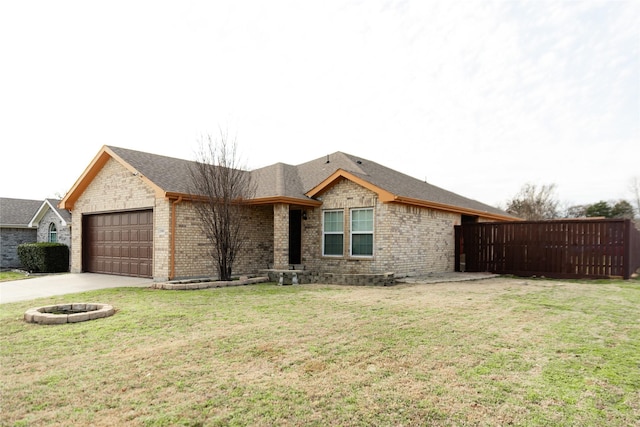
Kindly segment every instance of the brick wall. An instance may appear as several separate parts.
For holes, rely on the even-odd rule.
[[[307,210],[307,220],[303,222],[303,262],[308,269],[333,274],[379,274],[391,272],[397,277],[426,274],[432,272],[454,271],[454,226],[460,223],[460,215],[424,208],[392,203],[381,203],[375,193],[348,180],[344,179],[321,195],[323,204],[321,208]],[[374,208],[374,256],[370,258],[349,256],[350,208]],[[344,208],[344,255],[340,257],[322,257],[322,211]]]
[[[176,253],[175,260],[175,278],[202,277],[216,274],[216,268],[213,264],[209,249],[209,243],[200,226],[200,221],[197,213],[193,206],[190,202],[181,202],[176,207],[176,226],[175,249]]]
[[[379,255],[382,259],[379,265],[384,271],[394,271],[396,277],[420,275],[435,272],[454,271],[455,251],[455,245],[454,226],[460,223],[460,215],[426,208],[391,203],[383,206],[385,210],[385,221],[379,221],[377,240]]]
[[[164,281],[168,280],[170,273],[170,244],[171,222],[171,202],[162,198],[157,198],[155,202],[153,218],[154,222],[154,236],[153,234],[154,244],[153,260],[154,266],[154,279],[157,281]]]
[[[308,269],[328,273],[355,274],[380,272],[378,265],[380,259],[377,255],[377,242],[375,230],[379,221],[378,216],[381,211],[377,195],[369,190],[345,179],[341,180],[321,195],[322,206],[307,213],[308,220],[303,223],[305,235],[303,249],[304,258],[303,262]],[[350,221],[349,208],[368,208],[374,207],[374,258],[355,258],[349,256],[349,231]],[[337,209],[344,209],[344,255],[340,257],[330,257],[322,256],[322,219],[324,210],[334,210]]]
[[[37,241],[37,233],[36,229],[20,228],[1,228],[0,231],[0,268],[20,268],[21,264],[17,252],[17,248],[20,244],[27,243],[33,243]]]
[[[49,208],[38,224],[37,235],[37,242],[49,242],[49,227],[52,222],[56,225],[57,233],[57,242],[71,247],[71,228],[69,225],[63,226],[59,216],[52,210]]]
[[[82,214],[131,210],[134,209],[149,208],[154,210],[154,279],[162,280],[168,277],[167,261],[158,256],[159,235],[167,232],[168,228],[167,218],[157,215],[158,211],[163,212],[168,208],[162,206],[169,203],[164,198],[156,199],[154,192],[150,186],[144,183],[142,177],[134,175],[115,160],[110,159],[99,172],[75,203],[72,214],[71,272],[82,272]]]
[[[273,223],[274,235],[274,239],[273,258],[274,268],[281,269],[286,268],[289,263],[289,204],[275,204],[273,207],[273,215],[274,219]]]
[[[176,239],[175,278],[204,277],[217,277],[218,268],[213,255],[215,248],[203,233],[199,216],[191,203],[186,202],[176,205]],[[244,231],[243,246],[234,263],[232,274],[253,274],[273,263],[273,222],[273,208],[269,206],[252,206],[244,209],[242,217]]]

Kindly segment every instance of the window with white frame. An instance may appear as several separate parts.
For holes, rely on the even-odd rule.
[[[341,210],[335,210],[331,211],[323,211],[323,256],[343,256],[344,252],[344,212]]]
[[[351,210],[351,224],[350,231],[351,250],[350,252],[352,256],[373,256],[373,234],[374,228],[373,213],[373,209],[369,208],[367,209],[355,209]]]
[[[54,223],[50,223],[49,228],[49,242],[53,243],[57,243],[57,229],[55,224]]]

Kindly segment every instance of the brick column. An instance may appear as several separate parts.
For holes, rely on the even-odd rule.
[[[289,262],[289,204],[275,204],[273,208],[274,218],[274,269],[283,269],[288,268]]]

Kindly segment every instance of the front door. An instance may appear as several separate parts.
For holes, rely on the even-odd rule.
[[[289,264],[301,264],[301,249],[302,227],[302,210],[290,210],[289,223]]]

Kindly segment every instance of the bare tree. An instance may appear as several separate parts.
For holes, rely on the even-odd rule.
[[[555,184],[543,185],[539,188],[534,184],[526,183],[521,189],[515,197],[507,202],[507,206],[506,211],[515,216],[528,220],[540,220],[558,218],[558,201],[554,198]]]
[[[565,212],[564,216],[567,218],[581,218],[586,217],[586,212],[589,206],[590,205],[573,205],[571,206],[570,206],[564,210]]]
[[[247,208],[247,202],[255,195],[255,188],[249,172],[240,167],[235,139],[230,140],[227,133],[221,130],[219,138],[215,140],[210,134],[200,140],[199,150],[196,155],[196,161],[190,171],[191,176],[192,192],[196,197],[194,203],[195,209],[201,222],[202,231],[211,244],[211,255],[218,268],[218,276],[220,280],[230,280],[234,263],[246,240],[246,229],[243,214]]]
[[[633,176],[630,181],[629,188],[632,194],[633,200],[635,204],[636,215],[640,217],[640,176]]]

